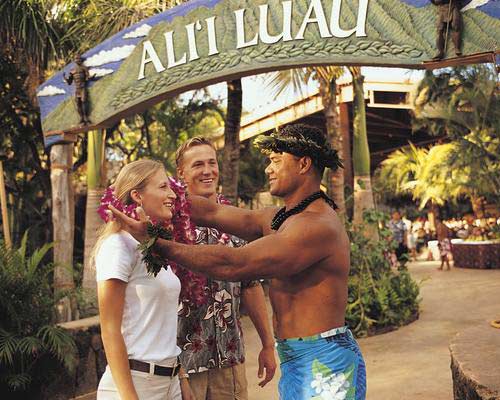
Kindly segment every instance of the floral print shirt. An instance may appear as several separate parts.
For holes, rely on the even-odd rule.
[[[196,308],[184,302],[180,305],[178,327],[178,344],[182,351],[180,356],[183,367],[190,373],[202,372],[212,368],[221,368],[243,363],[245,359],[243,337],[240,322],[240,297],[242,288],[250,287],[259,284],[258,280],[247,283],[218,281],[209,278],[207,282],[208,304]],[[221,243],[219,231],[212,228],[196,227],[196,245]],[[233,247],[240,247],[244,245],[244,241],[234,236],[226,235],[228,239],[226,245]]]

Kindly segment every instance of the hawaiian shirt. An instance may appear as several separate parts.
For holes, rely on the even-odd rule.
[[[180,305],[178,325],[178,344],[182,351],[180,356],[183,367],[190,373],[202,372],[212,368],[221,368],[243,363],[245,359],[243,335],[240,323],[240,297],[242,289],[257,285],[259,281],[253,281],[245,283],[220,281],[208,278],[207,282],[208,304],[196,308],[184,302]],[[196,227],[196,245],[211,244],[220,244],[220,232],[212,228]],[[228,235],[227,245],[231,247],[242,247],[246,242],[234,236]]]
[[[393,220],[391,219],[388,224],[389,229],[392,231],[393,235],[393,239],[398,243],[403,243],[404,241],[404,236],[406,232],[406,225],[403,220]]]

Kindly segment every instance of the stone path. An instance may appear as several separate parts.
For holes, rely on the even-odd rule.
[[[419,320],[394,332],[359,340],[367,365],[368,387],[367,400],[453,400],[449,348],[449,342],[458,332],[473,325],[481,326],[485,329],[494,329],[489,326],[490,319],[500,318],[500,270],[490,270],[454,269],[450,271],[437,271],[438,262],[417,262],[411,264],[409,268],[414,278],[421,283],[421,314]],[[245,335],[247,359],[247,376],[249,383],[249,400],[277,400],[278,372],[274,380],[263,389],[257,386],[257,359],[260,343],[249,319],[244,317],[243,324]]]

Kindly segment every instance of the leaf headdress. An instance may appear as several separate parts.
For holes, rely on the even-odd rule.
[[[285,127],[274,132],[269,135],[261,135],[255,139],[254,144],[257,147],[265,154],[269,154],[272,152],[280,153],[285,152],[299,157],[308,156],[318,168],[329,168],[334,171],[344,166],[338,155],[337,151],[331,147],[329,143],[325,140],[322,132],[316,128],[301,124],[293,124]]]

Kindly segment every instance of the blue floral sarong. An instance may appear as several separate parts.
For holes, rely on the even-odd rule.
[[[281,363],[281,378],[279,384],[279,390],[280,400],[364,400],[366,393],[366,373],[365,364],[358,345],[351,332],[347,327],[333,329],[327,332],[309,337],[277,340],[277,348]]]

